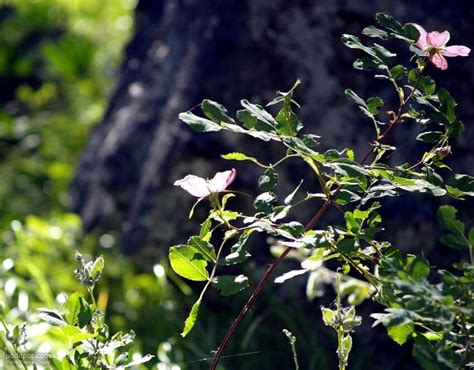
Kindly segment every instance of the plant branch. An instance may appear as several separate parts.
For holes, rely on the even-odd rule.
[[[260,295],[264,286],[273,272],[280,264],[287,255],[291,251],[292,247],[287,247],[277,259],[270,265],[245,305],[233,322],[225,334],[215,354],[209,370],[216,370],[219,361],[229,341],[240,323],[246,314],[251,308],[256,300]],[[400,122],[403,111],[406,105],[413,96],[420,82],[423,69],[421,69],[416,82],[411,92],[406,99],[402,101],[396,114],[390,122],[387,128],[378,138],[377,142],[383,142],[395,126]],[[315,225],[332,205],[334,197],[343,187],[339,185],[312,218],[305,227],[305,231],[312,229]],[[364,164],[374,151],[376,147],[372,146],[367,152],[359,163]]]

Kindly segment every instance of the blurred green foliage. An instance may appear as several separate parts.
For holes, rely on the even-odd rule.
[[[98,122],[106,107],[107,97],[113,85],[114,73],[121,57],[121,51],[133,28],[133,11],[136,0],[79,1],[75,0],[33,1],[20,0],[0,3],[0,79],[2,86],[0,97],[0,175],[3,180],[0,185],[0,225],[4,230],[13,219],[22,219],[32,213],[45,216],[63,211],[67,201],[68,186],[74,170],[75,163],[92,125]]]

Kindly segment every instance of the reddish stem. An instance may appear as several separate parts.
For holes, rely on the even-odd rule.
[[[280,264],[289,252],[291,251],[292,247],[287,247],[279,257],[270,265],[245,305],[233,322],[227,331],[215,354],[211,365],[210,370],[216,370],[219,361],[229,341],[240,323],[255,301],[259,296],[262,290],[272,273]],[[379,136],[377,141],[381,143],[385,140],[387,136],[391,131],[400,121],[403,110],[409,100],[413,97],[414,93],[418,86],[421,78],[421,71],[418,76],[417,80],[411,92],[408,96],[402,103],[399,108],[397,113],[389,123],[387,129]],[[330,207],[332,205],[334,196],[341,190],[341,186],[338,186],[331,195],[308,223],[305,228],[305,231],[311,230]],[[359,163],[363,165],[366,161],[375,150],[375,146],[372,146],[367,152]]]

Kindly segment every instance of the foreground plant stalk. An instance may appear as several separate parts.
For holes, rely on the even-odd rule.
[[[227,345],[238,326],[247,313],[252,307],[257,298],[259,297],[265,285],[273,272],[293,248],[288,246],[277,259],[270,265],[245,305],[233,322],[225,334],[215,354],[209,370],[216,370],[218,364]],[[382,143],[385,141],[392,130],[395,126],[402,122],[401,118],[406,104],[410,101],[418,87],[424,67],[422,67],[412,91],[404,100],[401,100],[399,108],[385,131],[379,136],[377,142]],[[339,185],[326,200],[322,206],[315,214],[305,227],[305,232],[313,228],[319,221],[326,212],[333,204],[333,199],[337,193],[342,189]],[[359,164],[363,165],[375,151],[375,146],[371,146],[362,159]]]

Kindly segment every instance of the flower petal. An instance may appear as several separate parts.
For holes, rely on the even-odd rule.
[[[181,179],[174,182],[174,186],[178,186],[193,196],[200,198],[208,196],[211,192],[208,185],[207,181],[203,178],[193,175],[188,175]]]
[[[468,56],[471,50],[468,47],[460,45],[454,45],[447,47],[442,53],[443,56],[448,57],[464,56]]]
[[[420,36],[416,44],[417,47],[423,50],[427,47],[428,47],[428,44],[426,40],[427,33],[425,29],[420,25],[413,23],[410,24],[415,27],[418,31],[420,34]]]
[[[230,169],[232,170],[216,173],[215,175],[208,183],[209,188],[212,193],[222,192],[224,190],[234,181],[236,174],[236,170],[234,169]]]
[[[443,47],[449,41],[450,37],[449,31],[445,31],[441,33],[436,31],[434,31],[427,34],[426,39],[427,43],[433,47],[438,48]]]
[[[430,59],[433,64],[437,67],[443,70],[445,70],[448,68],[448,64],[446,59],[441,55],[439,54],[434,54]]]

